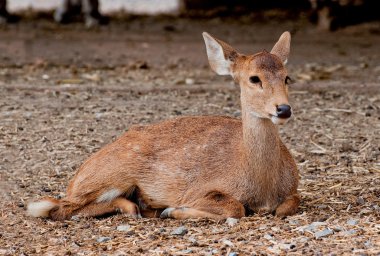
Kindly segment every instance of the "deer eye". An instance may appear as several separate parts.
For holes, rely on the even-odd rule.
[[[257,76],[251,76],[249,79],[250,82],[254,84],[260,83],[261,81],[259,77]]]
[[[292,80],[288,75],[285,79],[285,84],[289,84],[288,85],[292,83]]]

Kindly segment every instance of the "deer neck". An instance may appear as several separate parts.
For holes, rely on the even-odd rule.
[[[242,144],[244,153],[244,162],[250,172],[257,176],[264,178],[269,177],[273,177],[274,172],[279,169],[280,161],[280,140],[277,127],[272,123],[270,119],[257,117],[246,109],[242,103],[242,128],[243,140]]]

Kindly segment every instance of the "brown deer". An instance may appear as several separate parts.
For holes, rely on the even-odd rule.
[[[75,215],[84,216],[98,216],[119,211],[134,216],[154,216],[158,213],[162,218],[169,217],[179,219],[203,217],[217,219],[232,217],[238,218],[245,216],[247,210],[255,212],[261,211],[274,212],[278,217],[296,213],[300,200],[297,193],[298,179],[298,172],[295,162],[280,138],[276,124],[284,124],[292,114],[288,101],[288,77],[285,67],[290,49],[290,33],[285,31],[270,52],[264,51],[248,56],[240,54],[229,45],[213,37],[207,33],[203,33],[210,65],[218,75],[231,75],[240,86],[241,94],[242,120],[223,116],[205,116],[183,117],[151,125],[133,127],[116,141],[108,145],[90,157],[79,169],[69,185],[66,197],[60,200],[48,198],[28,204],[28,214],[37,217],[50,217],[56,220],[68,219]]]

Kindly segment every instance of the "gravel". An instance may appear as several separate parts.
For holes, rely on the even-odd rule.
[[[334,233],[333,230],[327,228],[321,231],[319,231],[314,234],[316,239],[317,239],[329,236],[333,234]]]
[[[188,233],[188,229],[186,227],[182,226],[180,227],[179,227],[171,232],[170,234],[173,235],[183,236]]]

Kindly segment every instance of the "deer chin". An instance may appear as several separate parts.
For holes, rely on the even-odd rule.
[[[290,118],[280,118],[276,116],[272,115],[271,116],[270,118],[272,122],[273,123],[277,125],[282,125],[286,123],[289,119]]]

